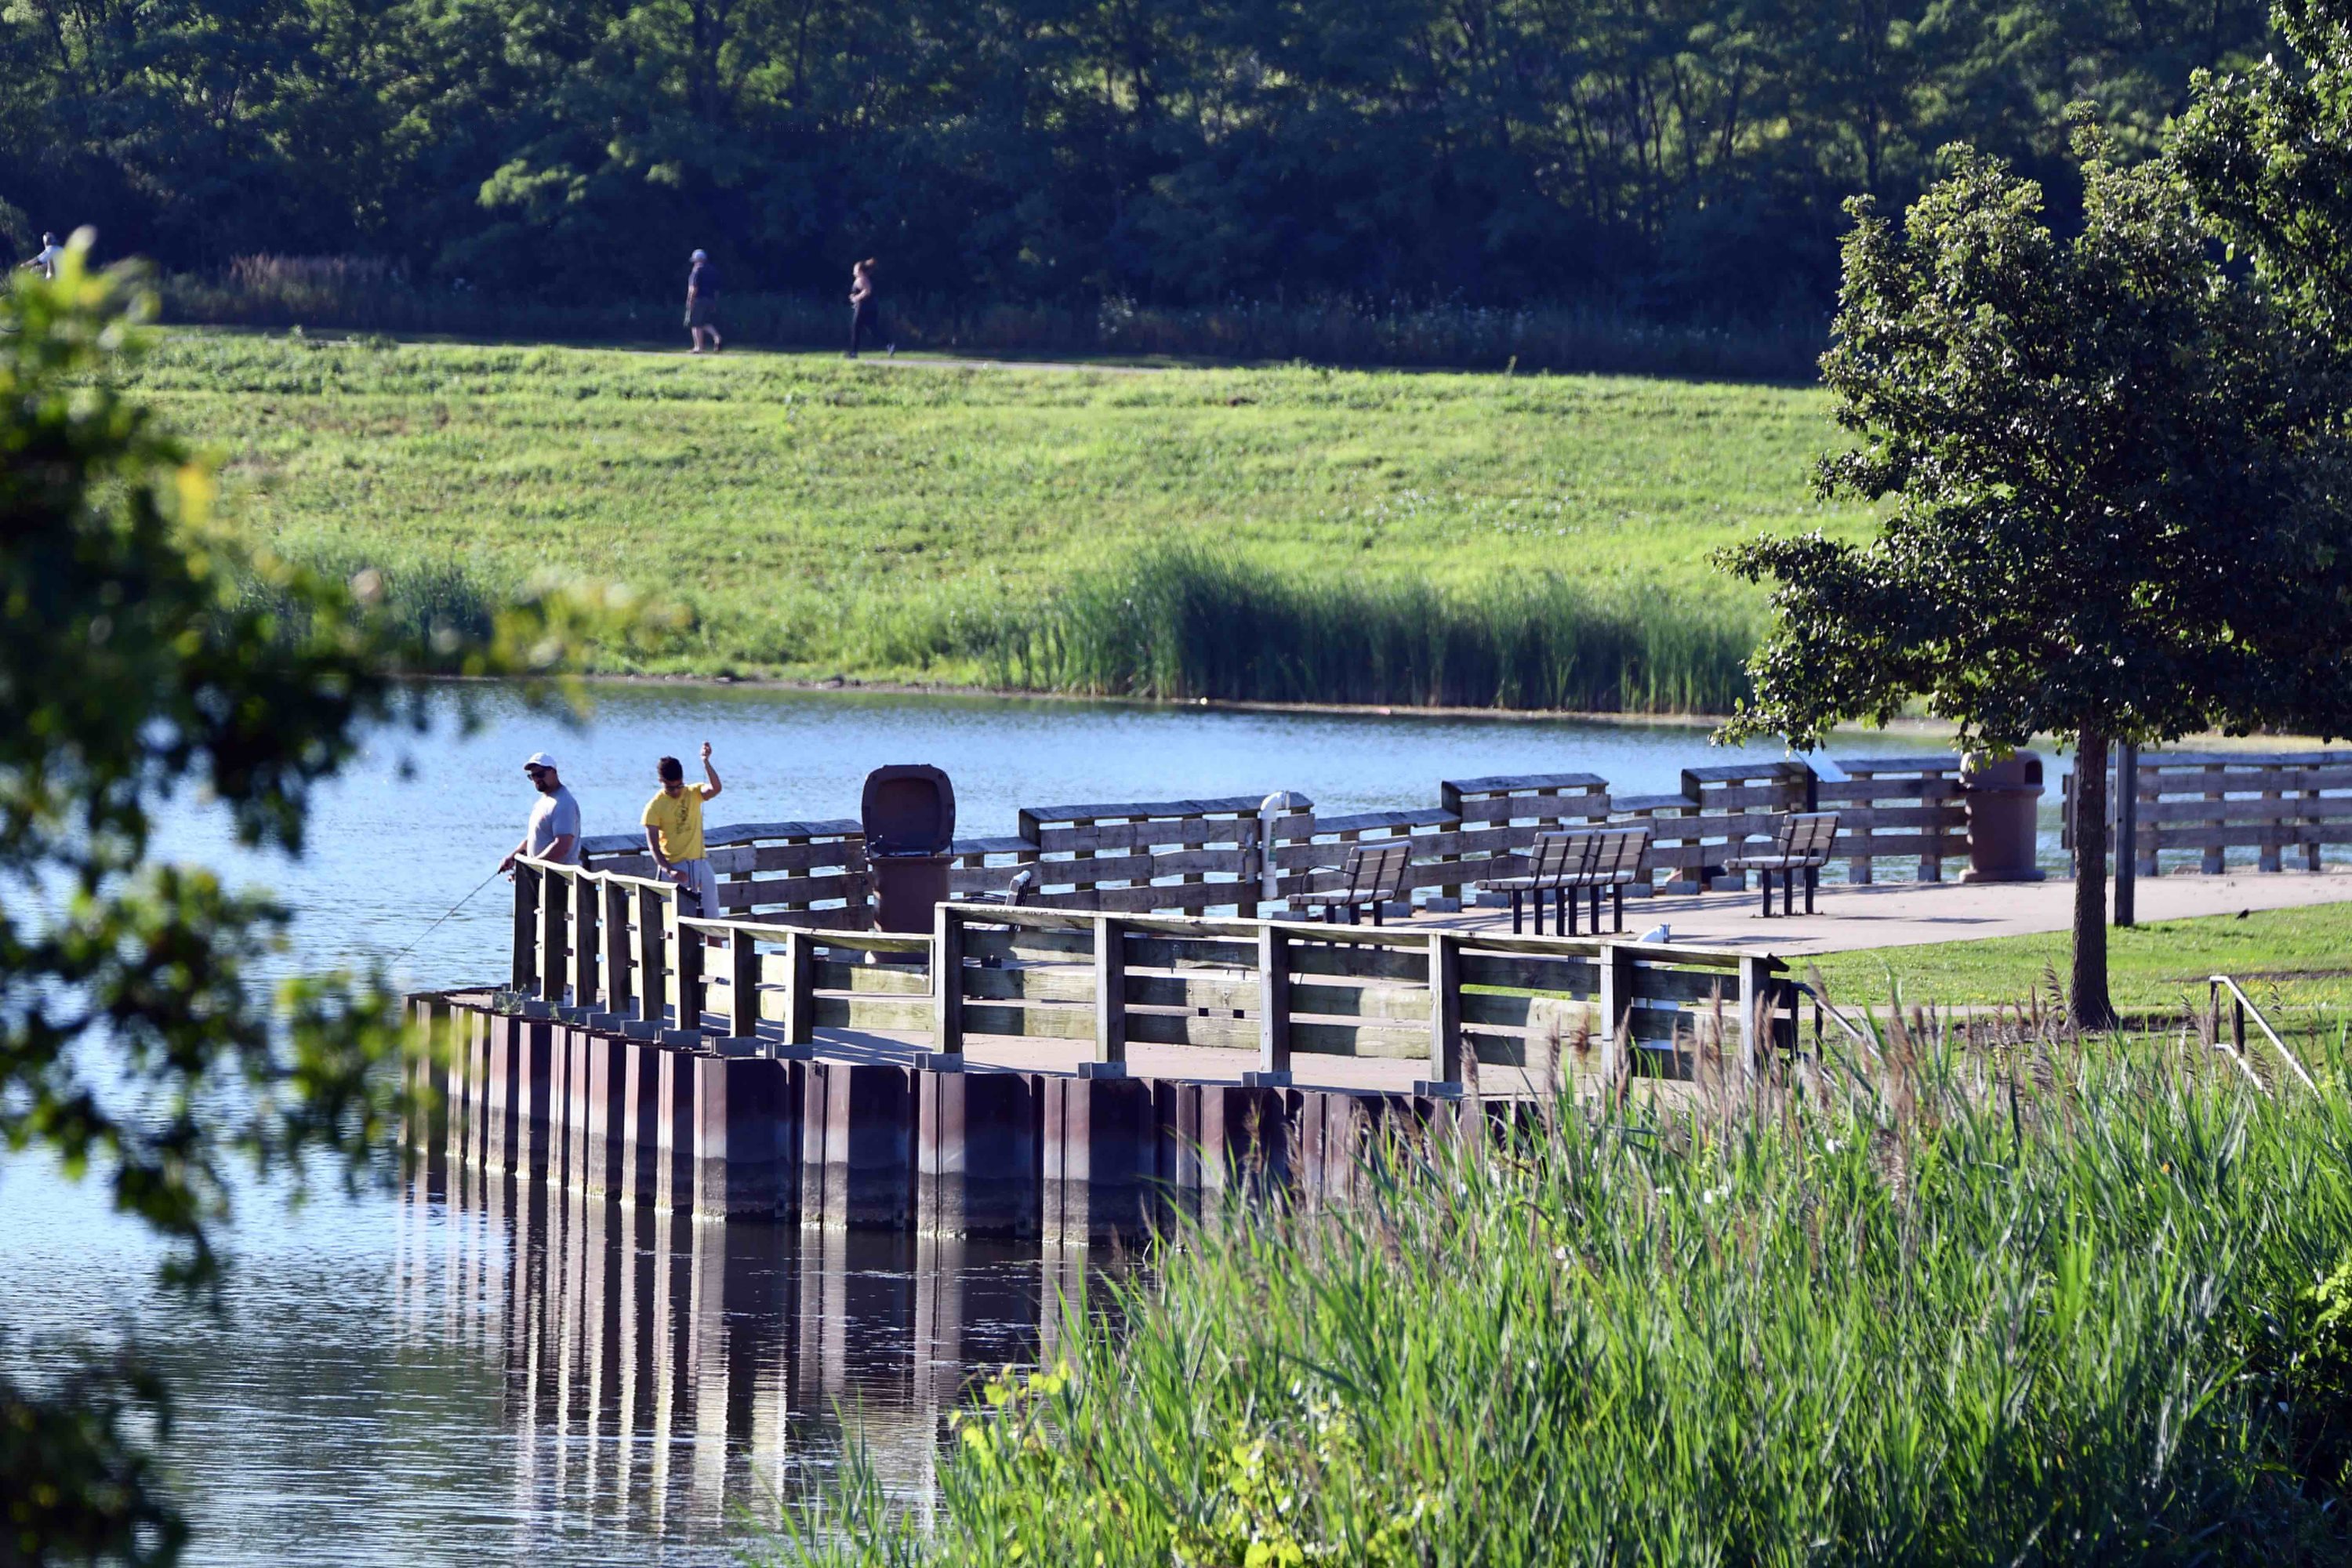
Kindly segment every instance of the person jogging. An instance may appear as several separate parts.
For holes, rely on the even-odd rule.
[[[853,268],[853,287],[848,298],[853,309],[849,347],[845,357],[854,360],[858,357],[862,336],[868,333],[877,342],[884,339],[875,279],[876,260],[870,258],[856,262]],[[886,344],[886,355],[895,356],[895,342]]]
[[[718,324],[719,279],[705,250],[697,247],[691,254],[686,301],[686,320],[692,343],[691,353],[704,353],[707,335],[709,353],[719,353],[723,345]]]
[[[713,767],[711,744],[705,741],[699,753],[708,783],[689,788],[685,783],[682,765],[676,757],[663,756],[657,763],[658,789],[641,815],[648,849],[658,871],[695,895],[694,916],[715,919],[719,913],[716,879],[705,852],[702,805],[721,794],[721,783]]]
[[[45,280],[56,279],[58,266],[66,253],[64,247],[58,244],[53,233],[44,232],[41,237],[43,247],[34,258],[20,264],[18,270],[39,269]]]
[[[555,759],[544,752],[533,752],[522,768],[541,797],[531,810],[522,839],[498,867],[500,872],[510,872],[518,858],[525,856],[565,865],[580,864],[581,813],[575,799],[561,780]]]

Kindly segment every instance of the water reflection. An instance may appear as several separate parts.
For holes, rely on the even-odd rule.
[[[718,1224],[438,1164],[413,1175],[401,1197],[394,1325],[403,1344],[457,1348],[498,1372],[513,1457],[512,1503],[516,1515],[644,1537],[717,1542],[740,1529],[739,1506],[759,1515],[833,1462],[845,1423],[865,1440],[887,1488],[917,1505],[929,1504],[945,1417],[973,1376],[1035,1361],[1049,1291],[1078,1288],[1074,1260],[1008,1245],[742,1223]]]

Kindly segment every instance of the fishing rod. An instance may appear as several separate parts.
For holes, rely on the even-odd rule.
[[[406,947],[390,960],[389,964],[395,964],[404,958],[441,924],[453,916],[501,873],[495,868],[490,874],[428,926]]]

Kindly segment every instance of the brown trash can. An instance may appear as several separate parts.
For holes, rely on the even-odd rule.
[[[2043,793],[2043,764],[2037,753],[2021,751],[1999,760],[1983,753],[1971,753],[1962,760],[1961,779],[1967,809],[1970,868],[1960,879],[1964,883],[2032,882],[2045,879],[2036,862],[2039,805]]]
[[[928,764],[900,764],[874,769],[866,781],[860,809],[866,858],[876,894],[876,924],[880,931],[912,933],[931,931],[935,907],[949,898],[956,804],[951,782],[944,772]]]

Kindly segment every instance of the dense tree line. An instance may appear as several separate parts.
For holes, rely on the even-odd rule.
[[[1748,317],[1825,306],[1835,281],[1841,199],[1860,191],[1903,202],[1931,178],[1936,148],[1963,139],[2069,191],[2063,106],[2097,101],[2126,148],[2150,146],[2200,65],[2256,60],[2274,46],[2259,0],[18,0],[0,16],[0,217],[17,232],[96,224],[108,251],[141,250],[176,268],[214,269],[246,253],[390,257],[420,282],[539,297],[609,297],[670,281],[689,245],[709,246],[737,288],[832,288],[855,255],[887,255],[897,289],[1069,301],[1109,295],[1166,303],[1308,295],[1484,302],[1598,300],[1663,316]]]

